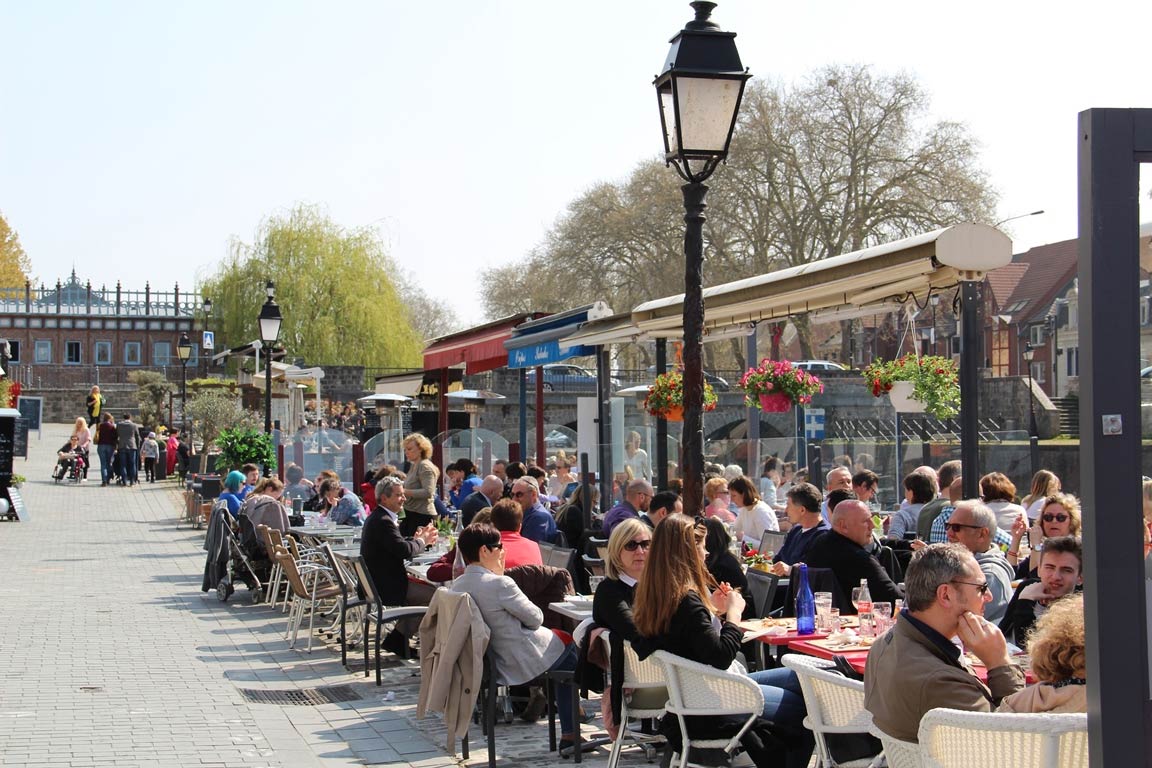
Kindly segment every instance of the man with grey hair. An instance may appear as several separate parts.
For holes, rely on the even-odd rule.
[[[831,519],[827,499],[828,494],[836,490],[852,490],[852,471],[848,467],[838,466],[829,471],[825,477],[824,500],[821,507],[821,514],[823,518],[831,524]]]
[[[461,521],[464,527],[470,525],[477,512],[486,507],[490,507],[503,496],[503,481],[495,475],[488,475],[482,481],[477,490],[464,499],[460,507],[460,513]]]
[[[1000,549],[992,544],[992,532],[997,529],[997,517],[981,500],[966,500],[958,503],[949,520],[945,525],[948,542],[962,545],[974,555],[986,579],[990,601],[983,612],[987,619],[998,623],[1003,617],[1008,603],[1013,593],[1012,581],[1015,575],[1014,570]]]
[[[905,577],[906,602],[894,628],[876,641],[869,652],[865,673],[865,708],[871,712],[874,725],[890,737],[916,743],[920,720],[928,710],[939,707],[978,712],[992,712],[1002,698],[1024,687],[1024,673],[1010,661],[1005,638],[996,625],[981,616],[988,598],[985,577],[973,555],[962,546],[935,543],[914,554]],[[982,682],[954,642],[955,637],[987,667],[987,684]]]
[[[539,543],[552,543],[556,536],[557,526],[554,517],[540,502],[539,486],[535,478],[524,476],[514,481],[511,490],[511,498],[518,503],[523,511],[523,518],[520,535]]]
[[[607,512],[603,521],[602,534],[605,538],[610,537],[612,529],[625,520],[631,518],[639,518],[641,512],[647,513],[654,494],[652,485],[643,479],[635,479],[628,483],[625,489],[624,499]]]

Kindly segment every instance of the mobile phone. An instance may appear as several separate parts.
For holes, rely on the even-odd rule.
[[[917,532],[904,532],[904,539],[910,541],[916,540],[918,537]]]

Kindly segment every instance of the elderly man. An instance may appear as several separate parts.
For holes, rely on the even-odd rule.
[[[1047,539],[1044,544],[1037,570],[1039,577],[1028,579],[1021,583],[1008,605],[999,627],[1008,640],[1021,647],[1025,645],[1027,633],[1052,602],[1073,592],[1082,585],[1082,545],[1074,535]]]
[[[405,499],[403,481],[397,477],[389,476],[380,480],[375,487],[377,504],[363,524],[360,551],[377,592],[386,605],[401,606],[406,603],[408,584],[405,561],[424,551],[426,546],[436,543],[437,531],[434,522],[417,529],[413,538],[404,538],[400,533],[398,516]],[[385,649],[402,657],[407,656],[408,642],[399,627],[385,638],[382,644]]]
[[[894,628],[876,641],[869,653],[865,673],[865,706],[872,714],[874,725],[893,738],[916,743],[920,719],[931,708],[942,707],[981,712],[992,712],[1002,698],[1024,687],[1024,673],[1009,661],[1006,641],[997,626],[981,616],[987,599],[987,584],[976,560],[964,547],[937,543],[914,554],[905,578],[906,602]],[[987,667],[987,685],[980,681],[951,638],[956,637]]]
[[[773,560],[772,573],[779,576],[787,576],[793,564],[805,560],[806,554],[816,539],[831,529],[830,524],[822,518],[820,510],[822,500],[819,489],[808,483],[797,483],[787,492],[786,514],[792,526],[788,531],[781,547],[775,554]]]
[[[992,546],[992,532],[997,529],[996,514],[979,500],[967,500],[958,503],[945,527],[948,542],[962,545],[973,554],[985,577],[990,600],[984,611],[985,618],[998,623],[1004,615],[1012,590],[1011,583],[1014,577],[1014,570],[998,547]]]
[[[476,513],[486,507],[491,507],[502,497],[503,489],[503,481],[495,475],[488,475],[481,482],[476,491],[465,498],[460,507],[461,524],[465,527],[471,523]]]
[[[683,505],[680,496],[672,491],[662,491],[651,498],[648,509],[640,518],[649,528],[653,529],[658,525],[670,514],[683,512]]]
[[[521,527],[521,535],[538,543],[552,543],[556,536],[557,526],[554,517],[540,502],[538,483],[532,477],[521,477],[512,484],[510,497],[522,507],[524,517]]]
[[[826,475],[825,480],[825,494],[830,493],[836,490],[852,490],[852,472],[848,467],[838,466],[829,471]],[[825,521],[830,522],[830,514],[826,498],[820,508],[821,515]]]
[[[633,518],[639,518],[641,512],[647,512],[654,494],[652,486],[644,479],[634,479],[626,486],[624,499],[606,513],[602,528],[604,538],[610,537],[613,528],[626,519]]]
[[[867,581],[870,594],[874,602],[893,602],[904,597],[904,590],[894,583],[880,561],[870,553],[873,529],[870,510],[864,502],[857,500],[845,500],[835,505],[832,514],[832,530],[815,540],[803,560],[810,567],[832,569],[845,600],[851,596],[853,587],[859,586],[862,579]],[[855,608],[845,604],[841,609],[847,613],[855,613]]]

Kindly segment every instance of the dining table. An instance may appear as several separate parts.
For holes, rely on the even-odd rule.
[[[549,608],[555,613],[578,623],[591,618],[593,597],[589,596],[570,595],[566,600],[547,604]]]
[[[870,638],[866,638],[863,643],[859,641],[847,643],[831,641],[826,638],[808,638],[796,639],[787,643],[788,649],[821,659],[832,660],[834,656],[841,656],[853,669],[862,674],[865,672],[871,644]],[[985,665],[969,652],[965,658],[976,675],[982,682],[987,682],[988,671]],[[1019,664],[1025,672],[1026,683],[1031,684],[1037,681],[1030,668],[1030,661],[1026,655],[1021,654],[1013,657],[1013,661]]]

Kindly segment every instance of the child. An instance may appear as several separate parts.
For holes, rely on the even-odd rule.
[[[154,432],[150,432],[143,442],[141,449],[141,453],[144,463],[146,482],[155,483],[155,468],[157,460],[159,456],[159,446]]]

